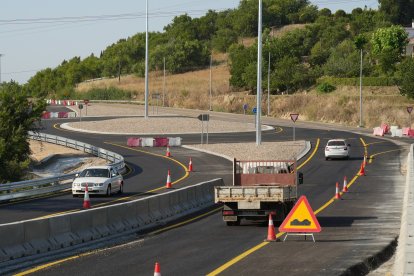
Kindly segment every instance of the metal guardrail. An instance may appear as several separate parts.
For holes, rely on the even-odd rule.
[[[39,179],[9,183],[0,185],[0,201],[6,201],[14,199],[38,195],[60,191],[70,188],[73,179],[77,172],[73,173],[65,174],[59,176]],[[121,155],[89,144],[66,138],[58,136],[40,133],[29,132],[29,138],[35,140],[64,146],[88,153],[104,159],[110,162],[113,167],[122,173],[125,171],[125,166],[124,159]]]

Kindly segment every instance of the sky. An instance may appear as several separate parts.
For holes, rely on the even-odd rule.
[[[53,68],[59,65],[65,59],[67,60],[79,55],[82,59],[93,53],[98,56],[103,49],[122,38],[126,38],[140,32],[145,32],[145,0],[69,0],[0,0],[0,57],[1,81],[8,81],[12,79],[22,84],[38,71],[48,67]],[[186,13],[193,17],[199,17],[203,15],[210,9],[219,11],[238,7],[239,0],[149,0],[149,31],[163,31],[164,27],[170,23],[174,17]],[[356,7],[378,9],[377,0],[311,0],[311,2],[320,8],[329,8],[334,12],[339,9],[349,12]],[[108,21],[108,17],[112,15],[118,16]],[[55,18],[60,18],[58,22]]]

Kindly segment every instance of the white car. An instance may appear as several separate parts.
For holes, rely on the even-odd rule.
[[[346,142],[346,140],[342,139],[332,139],[327,142],[325,149],[325,159],[327,160],[330,158],[342,158],[349,159],[349,154],[351,145]]]
[[[122,175],[110,166],[94,166],[88,168],[84,170],[78,175],[77,175],[72,184],[72,193],[73,197],[84,194],[86,185],[88,186],[88,194],[101,194],[109,196],[115,191],[122,193],[124,184]]]

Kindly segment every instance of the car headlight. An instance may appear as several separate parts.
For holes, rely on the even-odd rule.
[[[99,185],[101,188],[104,184],[105,183],[99,183]]]
[[[99,183],[94,183],[94,185],[95,187],[99,186]]]

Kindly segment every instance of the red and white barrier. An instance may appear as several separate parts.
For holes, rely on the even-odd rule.
[[[376,127],[372,130],[374,130],[373,133],[374,136],[384,136],[384,130],[380,127]]]
[[[77,117],[76,114],[76,112],[44,112],[41,117],[42,119],[46,119],[63,118],[73,118]]]
[[[127,139],[127,145],[131,147],[160,147],[177,146],[181,146],[181,144],[182,138],[180,137],[145,137],[142,138],[138,137],[131,137]]]
[[[128,146],[133,147],[140,147],[141,145],[141,138],[137,138],[131,137],[132,138],[128,138],[127,143]]]
[[[381,128],[384,132],[384,134],[388,134],[390,130],[390,128],[388,124],[384,123],[382,123],[380,127],[381,127]]]

